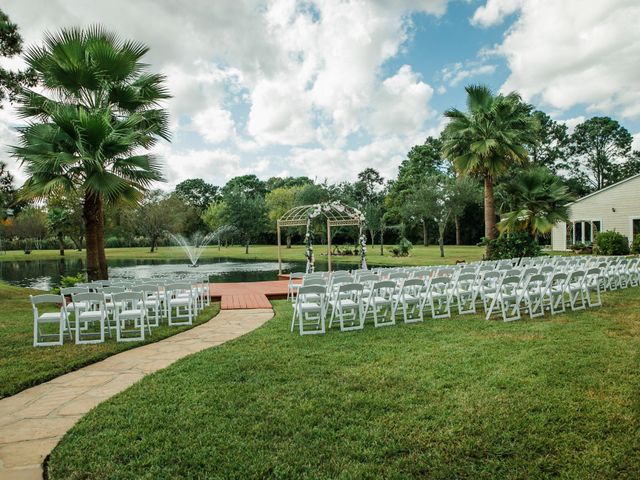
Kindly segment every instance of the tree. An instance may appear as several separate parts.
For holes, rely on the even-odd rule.
[[[26,195],[43,198],[53,193],[78,189],[84,193],[83,207],[86,235],[87,274],[90,281],[108,277],[104,243],[104,204],[121,200],[137,202],[143,192],[155,181],[162,180],[160,166],[154,156],[144,152],[155,145],[158,139],[169,139],[167,112],[158,107],[160,101],[169,97],[162,75],[147,73],[142,59],[148,50],[145,45],[131,41],[123,41],[100,27],[91,27],[87,29],[64,29],[56,34],[46,34],[43,46],[31,48],[26,55],[26,62],[36,73],[40,84],[44,86],[45,95],[32,90],[25,90],[18,98],[18,113],[29,121],[28,125],[19,129],[20,145],[13,148],[14,155],[20,159],[28,177],[23,189]]]
[[[230,193],[240,193],[251,196],[258,195],[263,197],[266,193],[266,188],[265,183],[260,180],[254,175],[244,175],[242,176],[238,176],[233,178],[228,181],[221,191],[223,197],[226,197]]]
[[[2,102],[6,99],[13,101],[23,87],[31,87],[35,85],[36,79],[34,72],[30,69],[16,72],[0,67],[0,108],[2,108]],[[11,22],[8,16],[0,9],[0,57],[10,58],[22,54],[23,42],[16,24]]]
[[[549,233],[555,223],[562,221],[567,222],[569,218],[569,210],[568,203],[574,200],[569,190],[556,175],[546,168],[540,167],[521,171],[518,175],[505,185],[506,200],[498,227],[501,232],[511,233],[518,231],[525,231],[535,238],[539,235]]]
[[[137,210],[135,218],[135,223],[137,231],[149,239],[150,245],[150,252],[154,253],[159,240],[165,236],[167,232],[180,230],[181,213],[184,209],[184,203],[181,197],[174,195],[169,195],[160,190],[154,190],[147,193]]]
[[[295,201],[296,205],[312,205],[329,201],[330,196],[328,191],[326,185],[312,184],[307,184],[301,188],[301,190],[297,193]]]
[[[201,215],[210,204],[218,200],[220,197],[219,187],[210,184],[201,179],[197,178],[195,179],[188,179],[178,184],[175,189],[175,194],[183,200],[186,204],[195,208],[198,210],[198,214]]]
[[[30,245],[31,241],[35,240],[37,249],[39,246],[39,241],[46,236],[47,230],[47,218],[43,211],[37,208],[31,207],[27,207],[16,217],[13,223],[13,234],[24,241],[24,253],[30,253]]]
[[[252,240],[266,230],[267,226],[267,211],[264,198],[259,195],[252,195],[238,191],[230,191],[225,196],[225,211],[224,216],[226,223],[235,227],[239,232],[242,237],[245,248],[245,253],[249,254],[249,246]]]
[[[272,226],[276,224],[277,220],[283,216],[288,211],[296,205],[296,198],[302,187],[280,187],[269,192],[265,197],[265,201],[268,212],[268,216]],[[287,228],[286,237],[286,248],[291,248],[291,230]]]
[[[473,180],[466,178],[455,179],[453,176],[441,174],[426,177],[421,186],[407,197],[407,204],[421,215],[423,220],[432,219],[438,227],[438,241],[441,257],[445,257],[444,248],[444,239],[446,228],[451,219],[461,214],[466,205],[478,200],[478,188]]]
[[[453,162],[456,169],[464,175],[477,175],[484,179],[484,190],[485,238],[494,238],[495,234],[496,215],[494,200],[494,179],[512,165],[526,163],[528,156],[527,148],[535,144],[537,140],[537,122],[531,114],[532,107],[522,102],[520,96],[514,92],[504,95],[494,95],[488,87],[477,85],[466,86],[468,112],[463,112],[455,108],[447,110],[444,115],[449,121],[443,132],[443,154]]]
[[[0,213],[0,219],[5,219],[8,213],[7,210],[11,207],[13,207],[16,202],[16,192],[13,184],[14,180],[13,175],[8,171],[6,162],[0,161],[0,208],[3,210]],[[11,213],[19,213],[15,211]]]
[[[358,174],[358,179],[353,186],[353,191],[355,199],[359,206],[363,206],[368,203],[379,203],[381,191],[384,185],[384,179],[377,170],[371,168],[367,168]]]
[[[547,167],[554,172],[568,167],[567,162],[569,154],[570,141],[570,137],[567,126],[563,123],[556,122],[548,114],[538,110],[532,113],[538,124],[537,141],[530,147],[530,156],[531,162],[535,165]]]
[[[47,203],[49,228],[59,240],[60,248],[64,249],[64,236],[69,237],[78,251],[82,250],[84,235],[84,224],[83,217],[82,196],[74,191],[54,194],[48,197]],[[63,256],[63,250],[59,253]]]
[[[599,190],[622,179],[623,166],[631,152],[631,147],[633,139],[630,133],[616,121],[608,117],[594,117],[576,126],[575,130],[571,138],[572,152],[574,156],[571,165],[574,176],[582,179],[595,190]]]
[[[380,254],[384,256],[384,231],[386,228],[386,220],[384,208],[384,204],[382,202],[376,203],[371,202],[364,205],[362,212],[365,217],[366,228],[369,230],[372,241],[372,246],[375,246],[375,234],[379,233],[380,250]]]
[[[305,176],[301,176],[299,177],[272,177],[268,179],[265,183],[266,190],[270,192],[278,188],[302,187],[306,185],[313,184],[313,181],[309,178]]]

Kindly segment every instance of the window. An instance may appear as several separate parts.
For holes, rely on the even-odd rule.
[[[635,218],[633,219],[632,220],[632,236],[635,237],[635,235],[640,234],[640,218]]]
[[[593,242],[597,233],[601,231],[601,222],[598,220],[579,220],[573,222],[573,243],[582,243],[589,244]]]

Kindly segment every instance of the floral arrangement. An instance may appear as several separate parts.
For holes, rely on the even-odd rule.
[[[359,238],[360,246],[361,268],[367,270],[366,255],[367,246],[366,241],[366,236],[365,234],[361,232],[361,234]]]

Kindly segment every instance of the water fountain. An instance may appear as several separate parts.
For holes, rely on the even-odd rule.
[[[177,244],[185,251],[191,263],[191,267],[196,267],[199,259],[204,249],[216,236],[215,232],[211,232],[205,235],[200,232],[193,234],[190,240],[189,240],[182,235],[169,232],[169,234],[175,242]]]

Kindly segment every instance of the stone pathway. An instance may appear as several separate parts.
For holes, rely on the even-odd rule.
[[[166,367],[181,358],[238,337],[262,325],[274,315],[270,308],[251,310],[223,310],[209,322],[160,341],[114,355],[104,360],[0,400],[0,480],[27,479],[43,479],[42,463],[64,434],[85,414],[95,406],[132,385],[146,375]]]

